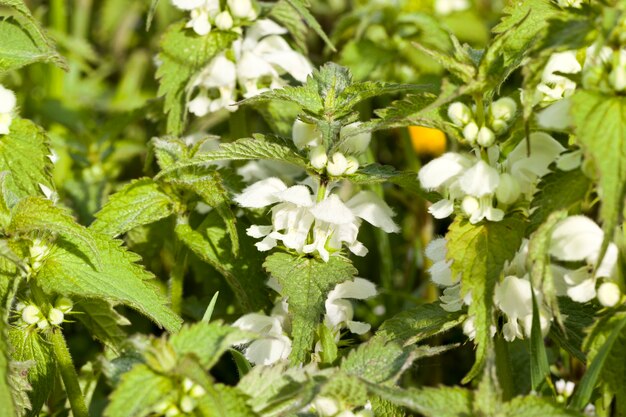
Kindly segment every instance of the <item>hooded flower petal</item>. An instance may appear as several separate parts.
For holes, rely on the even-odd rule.
[[[351,198],[346,204],[350,209],[354,215],[381,229],[388,233],[395,233],[399,231],[399,228],[392,219],[394,212],[378,195],[371,191],[361,191]]]
[[[287,186],[278,178],[273,177],[255,183],[245,188],[242,193],[235,197],[233,200],[243,207],[256,208],[264,207],[280,201],[278,194],[286,190]]]
[[[449,152],[438,158],[434,159],[422,167],[418,174],[419,180],[423,188],[428,189],[436,189],[438,188],[448,181],[457,176],[471,166],[471,162],[469,158],[461,154]]]
[[[459,182],[461,189],[467,194],[476,197],[486,196],[495,193],[497,187],[499,183],[499,174],[497,170],[484,161],[480,160],[473,166],[461,175]]]
[[[568,261],[581,261],[589,258],[593,259],[599,252],[604,236],[603,232],[597,224],[585,216],[578,215],[576,216],[571,216],[559,222],[554,229],[550,243],[550,254],[559,260]]]

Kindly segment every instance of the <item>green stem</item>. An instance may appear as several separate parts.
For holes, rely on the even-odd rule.
[[[67,15],[66,0],[51,0],[50,7],[50,24],[53,29],[63,34],[67,34]],[[64,73],[60,68],[52,67],[50,69],[49,94],[52,98],[59,98],[63,96],[64,90]]]
[[[475,97],[476,107],[476,111],[477,123],[479,127],[481,127],[485,125],[484,107],[482,95],[478,93]]]
[[[327,184],[326,180],[322,178],[320,178],[320,184],[317,192],[316,201],[318,203],[324,200],[326,196]]]
[[[82,394],[78,379],[78,376],[73,364],[71,356],[64,337],[60,329],[56,328],[51,333],[51,339],[54,351],[62,379],[70,404],[72,411],[74,417],[88,417],[89,413]]]
[[[87,40],[88,38],[90,20],[93,0],[74,0],[74,6],[72,18],[72,33],[74,37]]]
[[[187,264],[187,252],[180,241],[178,239],[175,244],[176,248],[175,253],[175,264],[171,272],[170,281],[170,292],[171,308],[176,314],[180,315],[182,310],[183,291],[185,271]]]

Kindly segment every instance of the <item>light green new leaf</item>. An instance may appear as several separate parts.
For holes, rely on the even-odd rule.
[[[327,263],[317,258],[299,257],[286,253],[274,253],[267,257],[264,266],[267,271],[278,280],[282,287],[281,295],[289,298],[289,315],[292,320],[292,333],[293,343],[290,357],[292,364],[306,363],[313,346],[315,329],[321,320],[324,309],[324,303],[328,294],[337,284],[351,279],[356,275],[357,271],[348,260],[332,255]]]
[[[88,259],[94,267],[98,268],[101,262],[100,255],[94,242],[92,234],[83,226],[77,223],[71,216],[69,212],[59,207],[54,206],[53,202],[42,197],[28,197],[21,200],[13,207],[11,221],[6,231],[10,234],[26,234],[36,232],[49,232],[59,236],[66,241],[74,245],[75,249],[86,255]]]
[[[169,341],[176,353],[182,356],[188,354],[194,355],[201,365],[207,370],[211,368],[219,359],[233,344],[242,342],[242,340],[249,339],[249,335],[236,328],[224,325],[217,322],[212,323],[200,322],[193,325],[184,327],[177,333],[171,336]]]
[[[200,259],[206,262],[222,275],[234,293],[237,300],[244,312],[257,311],[268,306],[269,302],[269,290],[265,283],[266,277],[259,273],[263,260],[263,254],[259,252],[250,239],[242,232],[246,229],[242,227],[238,232],[242,234],[239,256],[235,257],[232,252],[229,240],[222,221],[215,212],[210,212],[204,222],[196,229],[191,228],[188,224],[182,223],[176,225],[175,231],[176,235],[186,247],[196,254]]]
[[[38,284],[47,292],[89,298],[96,298],[127,305],[139,311],[170,331],[176,331],[181,326],[181,319],[166,306],[167,301],[149,281],[154,276],[137,263],[141,258],[137,255],[127,251],[121,244],[122,242],[94,232],[92,236],[95,247],[101,258],[101,262],[98,271],[91,267],[80,253],[77,253],[73,247],[63,242],[58,242],[47,257],[36,277]]]
[[[41,184],[53,189],[49,173],[53,165],[48,156],[50,152],[47,136],[43,130],[28,120],[20,119],[13,119],[9,134],[0,136],[0,172],[5,171],[9,173],[5,180],[5,202],[11,207],[20,198],[28,196],[43,196],[40,185]],[[13,199],[9,200],[6,192],[13,193]]]
[[[128,334],[119,326],[129,325],[130,323],[127,319],[118,313],[108,301],[96,299],[78,299],[75,304],[73,311],[79,313],[74,316],[87,328],[92,337],[100,341],[119,353]]]
[[[324,41],[333,52],[337,52],[332,42],[328,37],[320,25],[315,18],[308,9],[310,7],[310,3],[306,0],[286,0],[302,17],[309,27],[315,31]]]
[[[626,97],[611,97],[588,91],[580,90],[571,98],[572,102],[571,114],[574,120],[576,136],[578,141],[586,152],[593,160],[600,174],[599,185],[599,192],[602,202],[600,213],[605,233],[605,244],[611,239],[624,203],[624,195],[626,183]]]
[[[193,75],[206,65],[212,57],[228,47],[238,37],[234,32],[212,31],[204,36],[198,36],[190,29],[185,28],[185,22],[180,22],[170,26],[161,39],[159,58],[162,62],[157,71],[156,75],[160,82],[158,96],[165,98],[164,110],[168,114],[167,121],[167,133],[179,136],[183,131],[187,114],[186,106],[189,94],[188,87]]]
[[[258,417],[247,404],[248,397],[236,387],[232,387],[221,384],[216,384],[211,386],[210,394],[204,396],[199,399],[197,413],[202,417]]]
[[[496,282],[500,279],[500,275],[506,261],[512,259],[522,242],[524,227],[524,222],[518,217],[510,216],[499,222],[484,222],[474,225],[458,216],[450,227],[446,237],[448,244],[448,259],[453,261],[451,267],[453,276],[461,275],[462,288],[463,294],[472,293],[473,299],[482,301],[470,304],[468,315],[475,317],[476,334],[475,341],[477,346],[476,359],[474,365],[466,377],[465,382],[475,378],[482,370],[488,350],[492,343],[489,329],[493,322],[493,296]]]
[[[19,7],[18,11],[21,13],[19,19],[11,18],[5,18],[0,20],[0,54],[0,75],[36,62],[50,62],[65,68],[66,64],[62,57],[58,54],[52,42],[45,35],[35,19],[30,14],[23,2],[12,1],[7,4],[10,6],[15,5]],[[0,2],[0,5],[4,5],[8,2],[5,0]]]
[[[120,383],[116,388],[110,398],[110,402],[104,412],[104,416],[109,417],[142,417],[151,414],[155,406],[160,403],[176,397],[177,393],[177,388],[174,384],[173,380],[168,377],[153,371],[143,363],[135,366],[128,372],[123,375]]]
[[[548,217],[552,212],[560,210],[568,210],[577,204],[584,200],[589,191],[591,185],[591,181],[580,169],[568,171],[556,170],[543,177],[539,184],[539,188],[533,197],[531,204],[531,208],[535,208],[530,217],[530,224],[528,228],[529,233],[534,232]]]
[[[550,369],[541,328],[540,321],[539,310],[536,297],[533,290],[531,293],[533,306],[532,311],[532,321],[531,334],[529,342],[530,346],[530,363],[531,383],[534,391],[538,391],[542,383],[546,381],[550,374]]]
[[[447,331],[463,322],[465,318],[464,314],[460,312],[448,312],[442,309],[438,303],[421,305],[400,313],[382,323],[377,333],[377,337],[383,337],[388,340],[395,340],[403,344],[412,344],[424,339]]]
[[[174,213],[175,203],[159,186],[156,182],[149,178],[142,178],[131,182],[110,197],[102,209],[95,215],[96,219],[89,228],[95,231],[115,237],[139,226],[149,224],[169,216]]]
[[[288,0],[278,0],[273,6],[268,16],[270,17],[288,30],[299,49],[307,53],[307,46],[306,42],[307,34],[307,28],[305,23],[298,11],[292,6]]]
[[[411,388],[406,390],[398,388],[369,384],[368,387],[371,392],[392,403],[402,406],[419,413],[427,417],[466,417],[474,415],[472,411],[472,396],[469,390],[456,387],[447,387],[443,386],[436,388],[429,387],[420,389]]]
[[[611,397],[616,397],[616,407],[617,415],[624,415],[626,411],[626,363],[623,358],[626,354],[626,312],[622,311],[612,314],[607,314],[595,323],[588,335],[584,347],[588,352],[588,364],[587,369],[572,398],[571,405],[574,409],[582,410],[590,401],[594,388],[598,386],[602,387],[605,395],[610,402]],[[604,405],[609,409],[609,403]]]
[[[47,398],[52,390],[55,383],[57,368],[55,358],[52,347],[47,335],[32,329],[26,330],[15,328],[11,328],[8,333],[12,360],[22,362],[29,361],[33,361],[34,365],[29,368],[28,375],[28,380],[33,389],[28,392],[31,402],[32,408],[28,414],[30,416],[37,416]]]

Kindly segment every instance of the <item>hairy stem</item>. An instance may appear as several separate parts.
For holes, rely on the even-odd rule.
[[[78,380],[78,376],[73,364],[71,356],[61,329],[55,328],[51,334],[51,339],[55,356],[59,367],[62,379],[70,404],[74,417],[88,417],[89,415],[87,407],[84,400]]]

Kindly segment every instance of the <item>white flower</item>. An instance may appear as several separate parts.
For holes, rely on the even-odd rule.
[[[623,92],[626,88],[626,49],[622,49],[615,52],[613,60],[613,68],[609,76],[609,81],[613,87],[617,92]]]
[[[343,243],[356,255],[364,256],[368,251],[357,239],[358,231],[362,219],[379,228],[389,233],[399,231],[398,227],[391,218],[395,214],[377,195],[369,191],[360,191],[345,203],[335,194],[329,194],[316,203],[312,189],[302,184],[288,187],[279,178],[270,178],[258,182],[248,187],[234,200],[243,207],[258,208],[276,204],[272,209],[272,226],[251,226],[246,233],[252,237],[265,239],[255,245],[259,250],[264,251],[271,249],[280,241],[287,247],[301,253],[317,253],[327,262],[331,253],[341,250]]]
[[[432,281],[438,285],[443,286],[451,286],[459,282],[460,275],[457,275],[453,280],[451,269],[452,260],[446,260],[447,248],[446,246],[447,242],[445,238],[435,238],[427,246],[425,250],[425,255],[432,261],[432,265],[428,270],[431,275]]]
[[[529,196],[533,194],[537,180],[550,172],[549,166],[565,149],[561,144],[549,135],[543,132],[534,132],[530,134],[528,139],[530,144],[523,140],[508,154],[504,165],[506,169],[518,182],[521,192]],[[528,147],[530,147],[530,155],[528,152]]]
[[[241,329],[259,334],[259,338],[253,341],[244,349],[244,355],[251,363],[261,365],[269,365],[288,357],[291,351],[292,344],[290,339],[283,332],[281,322],[278,317],[269,316],[257,313],[250,313],[241,317],[233,323],[233,326]],[[242,344],[248,341],[241,341]]]
[[[483,147],[487,147],[492,146],[495,142],[495,135],[493,131],[487,127],[484,126],[479,129],[476,140],[479,145]]]
[[[312,148],[309,154],[309,158],[313,167],[317,169],[322,169],[327,166],[328,161],[328,157],[326,153],[326,150],[324,146],[317,146]]]
[[[255,20],[257,17],[257,13],[253,4],[251,0],[227,0],[227,4],[231,12],[234,17],[242,19]]]
[[[208,92],[202,92],[188,104],[189,111],[197,116],[201,117],[209,113],[215,112],[220,109],[225,108],[230,111],[234,111],[238,108],[234,104],[236,100],[236,65],[226,57],[224,53],[220,53],[213,58],[207,67],[204,68],[194,81],[193,86],[200,87]],[[210,98],[207,94],[214,91],[218,97],[214,98]]]
[[[422,187],[428,190],[436,190],[444,187],[472,165],[471,159],[464,155],[452,152],[448,152],[424,165],[419,171],[418,177]]]
[[[233,20],[231,14],[227,11],[221,11],[215,18],[215,24],[218,29],[223,30],[228,30],[232,28],[233,24]]]
[[[219,0],[173,0],[173,4],[180,9],[190,11],[191,18],[185,27],[192,28],[198,35],[203,36],[207,34],[211,31],[212,26],[211,22],[220,11],[220,7]]]
[[[501,120],[505,122],[511,121],[514,117],[517,111],[517,105],[515,101],[509,97],[503,97],[496,101],[491,104],[490,109],[491,116],[496,120]]]
[[[552,54],[543,70],[542,77],[542,81],[537,87],[538,93],[537,102],[549,103],[570,96],[576,90],[576,83],[564,76],[556,73],[571,74],[575,74],[581,71],[582,68],[576,57],[576,51],[566,51]]]
[[[570,397],[573,393],[575,386],[574,382],[570,381],[565,381],[564,379],[560,379],[555,382],[555,387],[558,394],[563,396],[566,398]]]
[[[322,133],[317,128],[315,124],[303,122],[299,119],[296,119],[292,127],[292,139],[296,147],[300,150],[309,147],[317,147],[322,145]]]
[[[16,103],[16,98],[15,94],[11,91],[0,85],[0,135],[9,133],[11,124],[13,119],[13,113],[15,109]]]
[[[356,134],[354,133],[361,127],[361,122],[355,122],[344,126],[340,130],[339,138],[340,142],[340,146],[339,147],[341,151],[347,154],[358,155],[366,151],[372,138],[371,132],[364,132]]]
[[[600,285],[597,292],[597,297],[599,301],[603,306],[608,307],[612,307],[616,305],[620,301],[621,297],[621,292],[619,287],[616,283],[608,281]]]
[[[614,278],[618,259],[618,248],[611,242],[599,266],[597,263],[604,237],[603,231],[590,219],[584,216],[577,215],[568,217],[557,224],[552,233],[549,252],[551,256],[559,260],[571,262],[578,261],[584,261],[586,265],[574,270],[564,268],[562,273],[554,277],[563,281],[558,284],[566,290],[566,294],[573,300],[579,302],[586,302],[596,297],[596,277]],[[595,276],[593,270],[595,266]]]
[[[473,118],[472,112],[468,106],[463,103],[459,102],[452,102],[448,108],[447,114],[451,121],[458,127],[462,127],[468,124]]]
[[[581,8],[582,6],[583,0],[557,0],[558,5],[565,8],[568,7],[577,8]]]
[[[248,29],[243,40],[234,42],[233,48],[237,57],[237,77],[239,84],[244,89],[244,98],[252,97],[268,89],[279,88],[287,83],[281,79],[281,74],[287,73],[299,82],[304,82],[313,69],[311,65],[303,55],[293,50],[289,45],[280,35],[288,33],[285,29],[269,19],[264,19],[258,21]],[[263,81],[263,86],[259,87],[259,81]]]
[[[436,14],[443,15],[447,15],[456,12],[463,11],[469,9],[471,5],[468,0],[434,0],[434,7]]]
[[[330,291],[325,302],[326,314],[324,320],[325,325],[339,338],[339,331],[346,326],[352,333],[361,334],[368,332],[370,328],[369,324],[351,320],[354,314],[354,310],[351,302],[347,299],[353,299],[364,300],[376,296],[377,292],[374,284],[365,279],[356,277],[353,281],[346,281],[336,285],[334,289]]]
[[[478,126],[475,122],[472,121],[466,125],[463,129],[462,134],[463,132],[463,137],[471,144],[475,143],[478,136],[479,131],[479,127]]]
[[[498,171],[483,160],[479,160],[477,163],[462,174],[459,180],[460,187],[466,194],[476,197],[482,197],[494,194],[499,183],[499,175]]]

